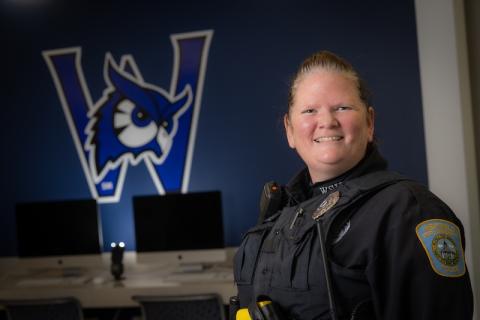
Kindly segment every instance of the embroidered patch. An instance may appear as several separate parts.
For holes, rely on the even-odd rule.
[[[448,221],[440,219],[431,219],[418,224],[416,228],[416,233],[422,245],[426,252],[433,270],[439,275],[447,277],[458,277],[465,274],[465,266],[464,255],[459,228],[454,224]]]

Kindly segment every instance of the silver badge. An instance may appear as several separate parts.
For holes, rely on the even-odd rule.
[[[327,196],[327,197],[319,206],[312,215],[313,219],[317,220],[322,216],[335,205],[338,201],[340,197],[340,191],[336,191],[331,194]]]

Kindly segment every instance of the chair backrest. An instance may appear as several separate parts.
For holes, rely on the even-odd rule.
[[[12,320],[83,320],[83,313],[80,302],[76,298],[70,297],[61,297],[63,298],[41,299],[34,299],[0,300],[0,306],[3,306],[7,315],[7,319]]]
[[[226,320],[225,309],[222,300],[218,294],[204,294],[200,295],[168,296],[133,296],[132,299],[140,304],[144,320]]]

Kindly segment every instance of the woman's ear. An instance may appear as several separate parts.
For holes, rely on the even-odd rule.
[[[367,117],[368,135],[368,141],[371,142],[373,141],[374,137],[374,131],[375,113],[374,108],[370,106],[367,110]]]
[[[284,125],[287,138],[289,146],[293,149],[295,148],[295,145],[293,135],[293,128],[291,125],[288,113],[284,115]]]

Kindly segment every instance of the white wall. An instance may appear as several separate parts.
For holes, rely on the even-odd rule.
[[[415,0],[422,91],[429,185],[432,191],[440,197],[453,209],[464,225],[466,237],[466,258],[474,290],[476,310],[480,299],[480,260],[480,238],[478,176],[476,166],[472,108],[469,78],[463,0]]]

